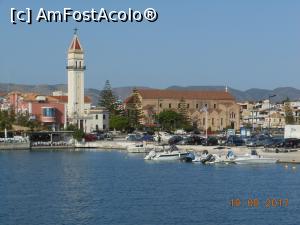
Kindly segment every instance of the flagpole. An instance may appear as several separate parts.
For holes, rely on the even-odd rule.
[[[206,127],[205,125],[206,131],[206,141],[208,137],[207,130],[208,132],[208,117],[207,119],[208,115],[208,111],[206,108],[205,112],[206,122],[205,123]]]
[[[200,112],[204,112],[205,110],[205,136],[207,141],[208,135],[208,108],[206,106],[202,108],[201,107]]]

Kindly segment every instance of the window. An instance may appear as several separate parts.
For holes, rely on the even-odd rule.
[[[103,130],[107,129],[106,128],[106,125],[104,123],[103,125]]]
[[[205,125],[205,118],[203,118],[203,125]]]
[[[95,117],[96,120],[98,120],[98,114],[96,114]]]
[[[205,105],[206,109],[208,106],[207,102]]]
[[[81,61],[79,61],[79,68],[81,68]]]
[[[106,118],[106,115],[104,113],[103,115],[103,120],[107,119]]]
[[[178,103],[178,108],[180,108],[180,103]]]
[[[198,109],[198,106],[200,105],[196,104],[196,109]]]
[[[221,118],[221,126],[223,126],[223,118]]]
[[[96,130],[98,131],[99,130],[99,126],[97,124],[96,126]]]
[[[214,118],[212,118],[212,126],[214,126]]]
[[[171,108],[171,103],[169,103],[169,108]]]
[[[216,109],[216,104],[214,104],[214,109]]]
[[[55,117],[55,108],[49,108],[51,107],[47,108],[42,108],[42,115],[45,117]]]
[[[189,104],[187,104],[187,108],[189,108]]]
[[[75,68],[77,68],[77,61],[75,61]]]
[[[162,108],[162,103],[161,104],[160,102],[159,107]]]

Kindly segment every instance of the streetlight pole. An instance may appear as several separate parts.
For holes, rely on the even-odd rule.
[[[274,95],[270,95],[268,96],[269,104],[269,114],[268,117],[269,117],[268,121],[269,119],[268,123],[269,121],[268,126],[268,132],[270,135],[270,128],[271,122],[270,118],[271,120],[270,116],[271,108],[270,99],[276,96],[275,93]]]
[[[205,126],[206,132],[206,141],[208,137],[208,111],[206,107],[205,109],[205,114],[206,120],[205,118],[206,122],[205,121],[206,128]]]
[[[204,107],[200,109],[200,112],[205,112],[205,135],[207,141],[208,135],[208,109],[205,105]]]

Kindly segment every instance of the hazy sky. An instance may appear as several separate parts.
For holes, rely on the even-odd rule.
[[[83,0],[40,1],[34,0],[0,0],[0,38],[1,42],[0,82],[7,82],[31,84],[49,84],[66,83],[67,79],[66,64],[67,50],[71,41],[74,27],[79,29],[78,35],[84,48],[87,69],[85,75],[86,87],[99,88],[103,87],[105,80],[109,79],[113,87],[135,85],[162,88],[172,85],[227,85],[239,89],[245,89],[253,87],[262,88],[275,88],[279,86],[292,86],[300,89],[300,0],[250,0],[246,1],[234,0],[223,0],[167,1],[155,0],[151,1]],[[146,22],[138,23],[73,23],[46,23],[20,24],[14,25],[10,23],[10,8],[23,9],[27,7],[32,8],[35,13],[42,7],[48,10],[61,10],[65,7],[69,7],[75,10],[88,10],[92,8],[99,9],[104,6],[107,10],[126,10],[130,8],[138,10],[143,10],[149,7],[155,8],[159,14],[159,20],[153,23]]]

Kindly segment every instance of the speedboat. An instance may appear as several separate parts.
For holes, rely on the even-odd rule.
[[[149,152],[149,154],[143,159],[148,160],[162,160],[160,161],[167,160],[185,160],[185,158],[191,153],[187,152],[183,152],[179,151],[177,147],[175,145],[171,145],[170,148],[161,152],[157,152],[153,150]]]
[[[236,156],[234,155],[233,151],[230,150],[226,155],[210,154],[206,154],[206,157],[204,157],[201,159],[201,163],[206,164],[224,163],[226,164],[233,163]]]
[[[256,150],[252,150],[251,153],[252,154],[246,154],[246,155],[235,158],[234,161],[237,164],[272,164],[277,162],[278,160],[274,158],[269,158],[261,156],[257,154]]]
[[[200,161],[204,159],[208,156],[208,152],[209,151],[205,150],[199,155],[196,154],[194,160],[193,158],[192,162],[197,163],[202,162]]]

